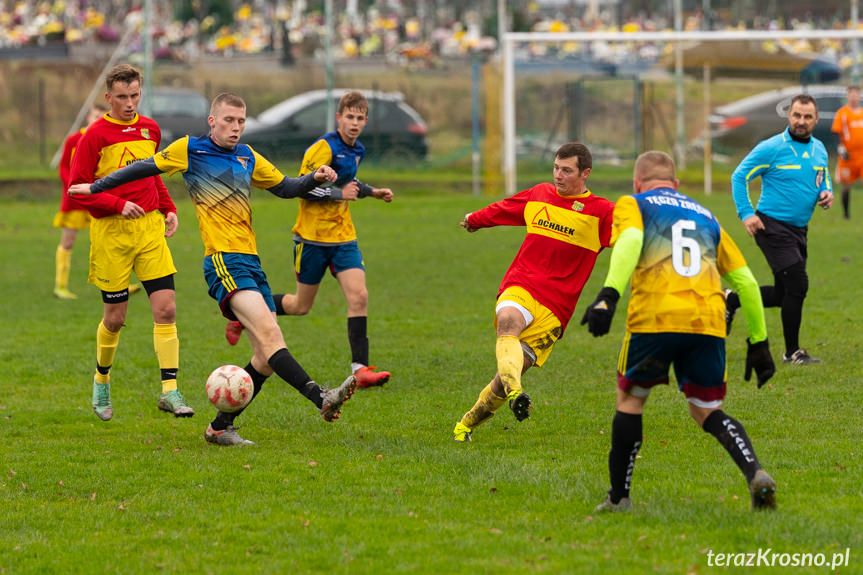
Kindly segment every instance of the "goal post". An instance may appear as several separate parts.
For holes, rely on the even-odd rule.
[[[515,46],[522,43],[588,43],[600,41],[615,43],[626,42],[654,42],[658,43],[707,42],[716,43],[719,51],[723,42],[740,41],[827,40],[863,40],[863,29],[828,30],[815,29],[811,30],[750,30],[631,32],[511,33],[504,33],[502,51],[503,82],[500,123],[503,136],[502,153],[503,159],[501,167],[506,195],[510,196],[516,193],[516,140],[517,134],[515,100]],[[676,102],[678,114],[682,114],[683,102],[679,95]],[[709,169],[709,162],[705,162],[705,170]]]

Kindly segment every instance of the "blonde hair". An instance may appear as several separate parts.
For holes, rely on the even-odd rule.
[[[235,94],[227,92],[217,95],[212,101],[209,114],[215,116],[216,109],[224,105],[246,109],[246,105],[243,99]]]

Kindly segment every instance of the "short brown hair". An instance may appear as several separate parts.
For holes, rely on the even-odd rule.
[[[360,111],[367,115],[369,110],[369,105],[367,100],[362,93],[355,91],[345,93],[340,99],[337,112],[341,114],[347,109],[355,109]]]
[[[209,114],[214,117],[216,109],[220,106],[224,105],[246,109],[246,104],[242,98],[235,94],[227,92],[218,94],[212,101]]]
[[[633,177],[641,182],[664,181],[674,181],[676,178],[674,162],[670,155],[664,152],[656,150],[652,150],[643,153],[638,156],[635,163],[633,171]]]
[[[136,81],[140,84],[142,81],[142,74],[135,68],[128,64],[120,64],[113,67],[106,75],[106,85],[107,91],[111,91],[114,84],[117,83],[130,84]]]
[[[561,146],[557,151],[554,158],[566,159],[577,156],[579,172],[585,169],[592,168],[592,156],[588,148],[583,144],[575,142],[571,142]]]
[[[789,108],[795,103],[808,104],[812,104],[815,108],[817,114],[817,103],[814,97],[809,94],[798,94],[792,98]]]

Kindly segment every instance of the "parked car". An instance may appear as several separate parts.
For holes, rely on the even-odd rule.
[[[716,108],[710,119],[712,143],[715,150],[720,153],[745,153],[760,141],[782,131],[787,125],[787,111],[794,96],[801,93],[811,94],[817,102],[819,119],[814,130],[813,135],[824,143],[830,153],[834,152],[837,144],[837,139],[830,129],[837,110],[846,103],[846,87],[839,85],[810,85],[808,86],[796,86],[765,92]]]
[[[315,90],[294,96],[247,120],[246,130],[241,140],[268,158],[292,159],[299,164],[306,149],[326,132],[327,116],[327,90]],[[366,148],[366,158],[425,159],[428,153],[427,126],[417,112],[405,102],[401,93],[362,91],[368,100],[370,109],[368,122],[359,139]],[[337,110],[338,99],[348,90],[336,89],[331,93],[335,104],[332,110]]]
[[[162,147],[186,135],[195,136],[200,136],[210,132],[207,120],[209,113],[209,102],[203,95],[194,90],[182,88],[166,87],[154,87],[144,97],[149,107],[149,116],[159,124],[162,134]]]

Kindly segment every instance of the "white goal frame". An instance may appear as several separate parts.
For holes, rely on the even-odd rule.
[[[630,32],[519,33],[505,33],[503,39],[502,65],[503,69],[503,92],[501,116],[501,127],[503,135],[503,156],[502,167],[506,196],[516,194],[516,147],[515,78],[514,48],[516,44],[528,42],[535,43],[591,42],[596,41],[619,42],[668,42],[672,43],[693,42],[701,42],[805,40],[863,40],[863,29],[831,30],[817,29],[815,30],[789,30],[771,31],[763,30]],[[705,166],[705,170],[709,170],[709,161]],[[682,106],[682,102],[678,101],[678,107]]]

